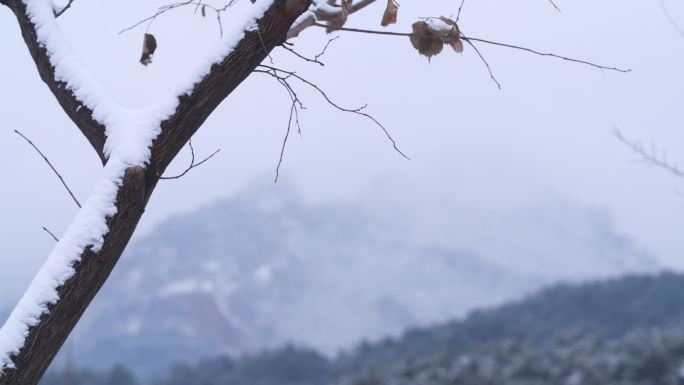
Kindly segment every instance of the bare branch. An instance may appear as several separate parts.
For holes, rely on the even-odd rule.
[[[641,142],[627,139],[616,127],[613,132],[618,140],[640,158],[640,160],[652,166],[662,169],[679,178],[684,178],[684,171],[679,168],[676,164],[670,163],[665,152],[661,151],[660,153],[656,150],[655,146],[651,144],[650,148],[646,148]]]
[[[80,210],[81,205],[76,197],[67,184],[64,179],[48,159],[34,143],[23,134],[17,130],[13,131],[20,136],[30,145],[34,148],[37,153],[41,156],[61,182],[64,187]]]
[[[455,22],[456,21],[457,23],[460,19],[462,11],[465,1],[466,0],[461,0],[460,6],[459,6],[456,18]]]
[[[223,26],[221,16],[222,13],[227,11],[231,7],[236,4],[239,0],[230,0],[227,4],[222,7],[216,7],[201,0],[186,0],[188,1],[179,2],[166,5],[159,7],[157,11],[152,15],[139,21],[132,25],[120,31],[119,34],[129,31],[147,22],[146,31],[149,31],[150,27],[158,17],[172,10],[193,5],[195,6],[195,14],[199,8],[208,9],[215,12],[219,28],[220,36],[223,37]]]
[[[59,240],[50,230],[45,227],[42,227],[43,230],[47,233],[57,242],[59,242]]]
[[[559,12],[561,12],[561,10],[558,6],[554,1],[555,0],[548,0],[551,5]]]
[[[354,109],[345,108],[334,102],[319,86],[294,72],[285,70],[279,68],[261,64],[259,67],[266,69],[268,71],[259,70],[255,70],[255,72],[271,72],[271,74],[282,79],[286,79],[292,77],[309,86],[319,93],[329,105],[340,111],[354,114],[365,117],[370,120],[383,131],[388,140],[392,143],[394,150],[407,160],[412,160],[407,155],[400,150],[397,143],[384,125],[371,115],[362,111],[367,107],[365,106]]]
[[[294,117],[297,110],[297,106],[295,101],[293,101],[290,111],[286,133],[283,140],[281,149],[278,163],[276,169],[276,174],[275,178],[274,183],[277,183],[280,175],[280,168],[283,161],[287,143],[291,130],[292,122]],[[296,117],[298,125],[298,117]]]
[[[492,45],[524,51],[537,55],[550,57],[576,63],[590,66],[598,69],[614,71],[624,73],[631,72],[631,69],[623,69],[615,67],[606,66],[583,60],[576,59],[552,53],[546,53],[520,46],[477,38],[462,36],[463,40],[479,42]]]
[[[632,71],[629,69],[622,69],[615,67],[604,66],[591,62],[572,58],[552,53],[545,53],[528,48],[516,45],[477,38],[461,35],[461,39],[468,42],[478,42],[528,52],[537,55],[551,57],[571,62],[587,65],[598,69],[614,71],[625,73]],[[406,33],[383,31],[352,28],[338,27],[331,27],[317,22],[312,25],[319,27],[326,28],[330,28],[341,31],[391,36],[420,37],[432,37],[430,36],[423,36],[411,33]]]
[[[323,67],[326,64],[319,60],[323,56],[324,56],[332,42],[338,39],[340,36],[336,36],[330,39],[329,39],[321,51],[312,58],[310,58],[302,54],[301,54],[292,47],[293,45],[292,43],[284,42],[282,48],[298,57],[306,62],[318,64]]]
[[[169,177],[160,177],[161,180],[168,180],[179,179],[186,175],[190,171],[195,168],[200,166],[209,160],[222,150],[218,149],[210,155],[205,158],[201,161],[195,164],[195,154],[194,149],[192,144],[192,140],[189,140],[188,144],[191,152],[191,160],[190,164],[182,173],[175,176]]]
[[[485,65],[489,73],[491,80],[497,85],[498,89],[502,89],[502,87],[500,83],[496,78],[493,73],[489,63],[488,62],[484,57],[483,55],[475,45],[469,40],[465,40],[475,51]]]

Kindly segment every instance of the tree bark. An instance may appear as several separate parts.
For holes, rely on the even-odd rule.
[[[134,167],[127,169],[116,199],[117,214],[107,220],[109,231],[104,238],[104,245],[97,254],[87,247],[81,256],[81,262],[74,266],[76,274],[58,289],[60,301],[49,307],[49,312],[43,315],[37,325],[30,328],[23,348],[18,355],[12,357],[16,367],[0,373],[0,385],[36,385],[96,294],[105,282],[131,238],[160,177],[173,159],[211,113],[267,56],[272,49],[285,41],[288,31],[297,18],[309,8],[312,0],[276,0],[258,23],[258,31],[247,32],[245,36],[223,62],[213,65],[209,74],[196,85],[190,95],[178,98],[180,102],[174,114],[161,124],[162,132],[153,143],[150,163],[146,168]],[[25,41],[41,76],[65,111],[87,138],[102,160],[107,162],[102,150],[105,142],[104,127],[93,119],[92,114],[67,88],[65,84],[57,81],[46,51],[36,40],[36,26],[31,23],[24,4],[18,0],[0,0],[2,4],[8,5],[16,15]]]

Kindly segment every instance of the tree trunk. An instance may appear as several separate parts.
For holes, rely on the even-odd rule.
[[[23,347],[18,355],[12,357],[16,367],[0,373],[0,385],[34,385],[38,382],[90,303],[107,279],[129,241],[144,211],[148,201],[160,177],[173,159],[211,113],[266,57],[271,50],[284,42],[288,31],[297,18],[310,7],[311,0],[276,0],[258,23],[258,31],[247,32],[235,49],[221,62],[213,65],[209,74],[199,82],[188,96],[179,97],[180,102],[174,114],[161,124],[162,132],[153,143],[150,164],[146,168],[134,167],[127,169],[116,199],[117,214],[107,220],[109,231],[105,236],[103,246],[97,254],[87,247],[81,256],[81,261],[74,268],[77,273],[58,289],[60,301],[49,307],[49,312],[43,315],[37,325],[30,328]],[[36,38],[36,26],[32,24],[27,14],[25,5],[19,0],[0,0],[14,11],[21,28],[22,34],[41,76],[68,115],[84,134],[105,164],[107,160],[102,150],[105,142],[105,128],[92,117],[92,112],[85,107],[64,84],[55,80],[54,71],[45,48],[40,45]]]

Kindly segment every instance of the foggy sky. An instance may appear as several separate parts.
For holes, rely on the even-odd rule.
[[[559,1],[560,14],[544,0],[513,2],[482,0],[465,2],[461,26],[466,35],[516,44],[633,70],[622,74],[491,46],[479,45],[504,89],[498,90],[470,46],[461,56],[448,50],[428,63],[402,38],[346,34],[334,42],[325,57],[326,67],[305,63],[281,51],[272,56],[278,66],[294,69],[322,86],[334,99],[347,106],[369,105],[368,111],[384,123],[412,162],[396,154],[380,130],[367,120],[335,111],[312,92],[300,87],[307,108],[302,118],[303,136],[291,136],[281,174],[283,184],[271,186],[290,107],[286,92],[270,78],[253,75],[219,107],[193,139],[198,156],[222,149],[219,155],[181,180],[161,182],[143,219],[138,236],[166,217],[193,209],[257,183],[279,190],[291,184],[310,201],[347,200],[369,206],[396,205],[411,211],[429,223],[429,214],[441,206],[516,207],[552,194],[581,205],[609,210],[620,230],[657,256],[665,266],[683,268],[684,199],[676,192],[684,183],[663,172],[633,161],[634,157],[610,135],[614,125],[627,135],[668,150],[669,159],[684,164],[681,102],[684,98],[684,40],[669,23],[657,1]],[[99,160],[84,138],[67,118],[37,74],[9,9],[1,8],[0,13],[3,59],[0,63],[0,166],[4,172],[0,197],[0,304],[11,302],[24,289],[54,243],[40,228],[45,225],[59,236],[75,215],[76,207],[43,161],[12,130],[19,129],[36,142],[57,166],[82,201],[99,175]],[[214,19],[193,16],[190,9],[159,19],[151,28],[160,44],[152,65],[146,68],[137,63],[144,27],[119,35],[117,31],[152,13],[163,2],[122,0],[114,2],[78,1],[59,21],[84,64],[114,97],[129,107],[141,107],[173,91],[203,60],[203,52],[220,43]],[[406,31],[417,17],[455,13],[458,1],[402,1],[397,30]],[[322,31],[311,29],[295,41],[298,50],[310,54],[318,52],[328,39]],[[378,28],[383,5],[379,2],[351,19],[350,26]],[[668,1],[672,16],[684,24],[684,4]],[[182,170],[190,157],[183,151],[171,169]],[[449,206],[449,199],[469,199]]]

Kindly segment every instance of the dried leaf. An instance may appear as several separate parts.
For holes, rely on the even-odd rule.
[[[144,36],[142,55],[140,61],[140,63],[146,66],[152,62],[152,58],[156,50],[157,46],[157,42],[154,36],[151,34],[146,33]]]
[[[399,8],[395,0],[389,0],[386,8],[381,22],[381,26],[385,27],[391,24],[396,24],[397,21],[398,9]]]
[[[462,41],[463,40],[457,39],[450,44],[454,51],[458,53],[462,53],[464,49],[464,45]]]
[[[410,39],[414,47],[420,54],[425,56],[429,59],[442,51],[444,44],[442,40],[431,31],[428,25],[425,21],[418,21],[412,25],[413,34]]]

